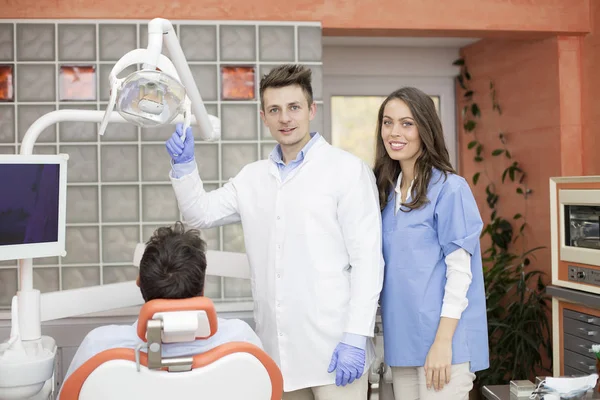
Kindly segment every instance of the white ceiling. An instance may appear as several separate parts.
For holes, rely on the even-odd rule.
[[[323,36],[323,46],[358,46],[381,47],[447,47],[460,48],[469,45],[481,39],[477,38],[464,38],[442,37],[361,37]]]

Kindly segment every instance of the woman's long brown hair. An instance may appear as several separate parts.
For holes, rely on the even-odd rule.
[[[389,194],[394,190],[401,169],[399,161],[392,159],[388,154],[381,136],[382,125],[385,107],[389,101],[396,99],[403,101],[411,111],[422,143],[422,151],[415,163],[415,180],[411,193],[411,201],[403,205],[402,209],[410,211],[421,207],[429,201],[427,197],[427,190],[433,167],[443,172],[444,176],[449,173],[456,173],[449,160],[449,154],[445,144],[442,126],[433,101],[430,96],[418,89],[411,87],[404,87],[390,94],[381,105],[379,111],[376,131],[377,139],[374,171],[382,210],[387,206]]]

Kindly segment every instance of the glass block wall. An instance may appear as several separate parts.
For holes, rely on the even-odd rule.
[[[143,130],[131,125],[111,124],[102,138],[97,135],[97,123],[61,123],[46,129],[38,140],[33,152],[47,154],[66,153],[70,155],[68,172],[66,256],[34,260],[34,287],[45,292],[118,282],[135,279],[138,270],[131,265],[135,243],[147,240],[157,226],[173,224],[180,216],[168,175],[170,166],[164,143],[174,130],[173,126]],[[312,129],[322,131],[322,96],[321,29],[318,23],[172,21],[209,113],[221,117],[222,137],[219,142],[207,143],[197,140],[196,157],[208,191],[221,186],[246,164],[267,156],[275,144],[259,116],[258,84],[261,76],[280,63],[301,62],[313,69],[313,82],[318,111]],[[38,117],[53,110],[70,108],[105,110],[109,95],[108,76],[115,62],[129,50],[147,45],[147,21],[0,20],[0,155],[19,152],[19,144],[28,128]],[[248,301],[251,296],[249,281],[208,277],[205,295],[222,302]],[[210,249],[245,252],[241,225],[233,225],[202,232]],[[0,262],[0,307],[6,308],[17,289],[18,273],[16,261]]]

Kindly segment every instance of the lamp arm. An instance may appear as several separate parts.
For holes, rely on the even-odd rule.
[[[145,303],[141,295],[140,290],[135,281],[127,281],[127,282],[51,292],[41,294],[41,303],[40,318],[41,322],[77,316],[104,311],[141,305]]]
[[[214,141],[220,139],[220,129],[213,129],[213,125],[210,120],[199,91],[188,64],[174,29],[170,21],[162,18],[156,18],[149,22],[148,28],[149,38],[148,47],[156,56],[156,60],[158,63],[158,56],[162,50],[162,46],[159,42],[159,33],[163,36],[166,45],[169,51],[170,57],[178,73],[182,83],[186,90],[187,95],[191,101],[192,112],[196,118],[201,138],[206,141]]]
[[[208,250],[206,253],[206,260],[207,264],[206,275],[243,279],[251,279],[251,275],[249,261],[246,253],[224,251]],[[146,243],[138,243],[134,249],[133,265],[139,268],[146,247]]]
[[[18,301],[20,333],[23,340],[36,340],[41,337],[40,320],[49,320],[51,311],[40,311],[40,298],[49,297],[51,303],[53,296],[47,297],[48,293],[42,294],[37,290],[33,290],[33,264],[32,259],[19,259],[20,290],[17,295]],[[25,155],[33,155],[33,148],[40,134],[47,128],[57,123],[64,122],[85,122],[100,123],[103,119],[106,112],[98,110],[81,110],[71,109],[69,110],[56,110],[43,115],[30,125],[22,140],[20,154]],[[129,123],[117,112],[110,112],[108,123]],[[220,126],[220,121],[215,116],[209,116],[216,131]],[[171,123],[183,122],[183,118],[179,116]],[[48,310],[49,304],[45,304],[43,309]],[[100,311],[108,309],[104,306],[101,306]],[[193,115],[190,122],[195,123],[195,119]],[[79,312],[73,315],[79,315]]]
[[[41,322],[122,308],[142,305],[144,301],[141,295],[140,290],[135,281],[126,282],[45,293],[41,294],[41,303],[40,318]],[[209,250],[206,254],[207,266],[206,275],[244,279],[251,279],[248,261],[246,253],[239,253]],[[136,246],[133,262],[134,266],[138,266],[146,244],[141,243]]]
[[[251,273],[248,258],[246,253],[242,253],[223,251],[214,251],[210,250],[206,252],[207,266],[206,274],[209,275],[242,279],[251,279]]]

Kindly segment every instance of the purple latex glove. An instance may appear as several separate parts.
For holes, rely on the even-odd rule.
[[[190,162],[194,160],[194,140],[191,127],[187,127],[185,141],[181,140],[183,126],[180,124],[176,124],[176,129],[169,140],[166,143],[166,149],[175,164],[181,164]]]
[[[336,370],[336,386],[344,386],[361,377],[363,373],[365,365],[365,350],[343,343],[339,343],[335,349],[329,366],[328,371],[330,373]]]

